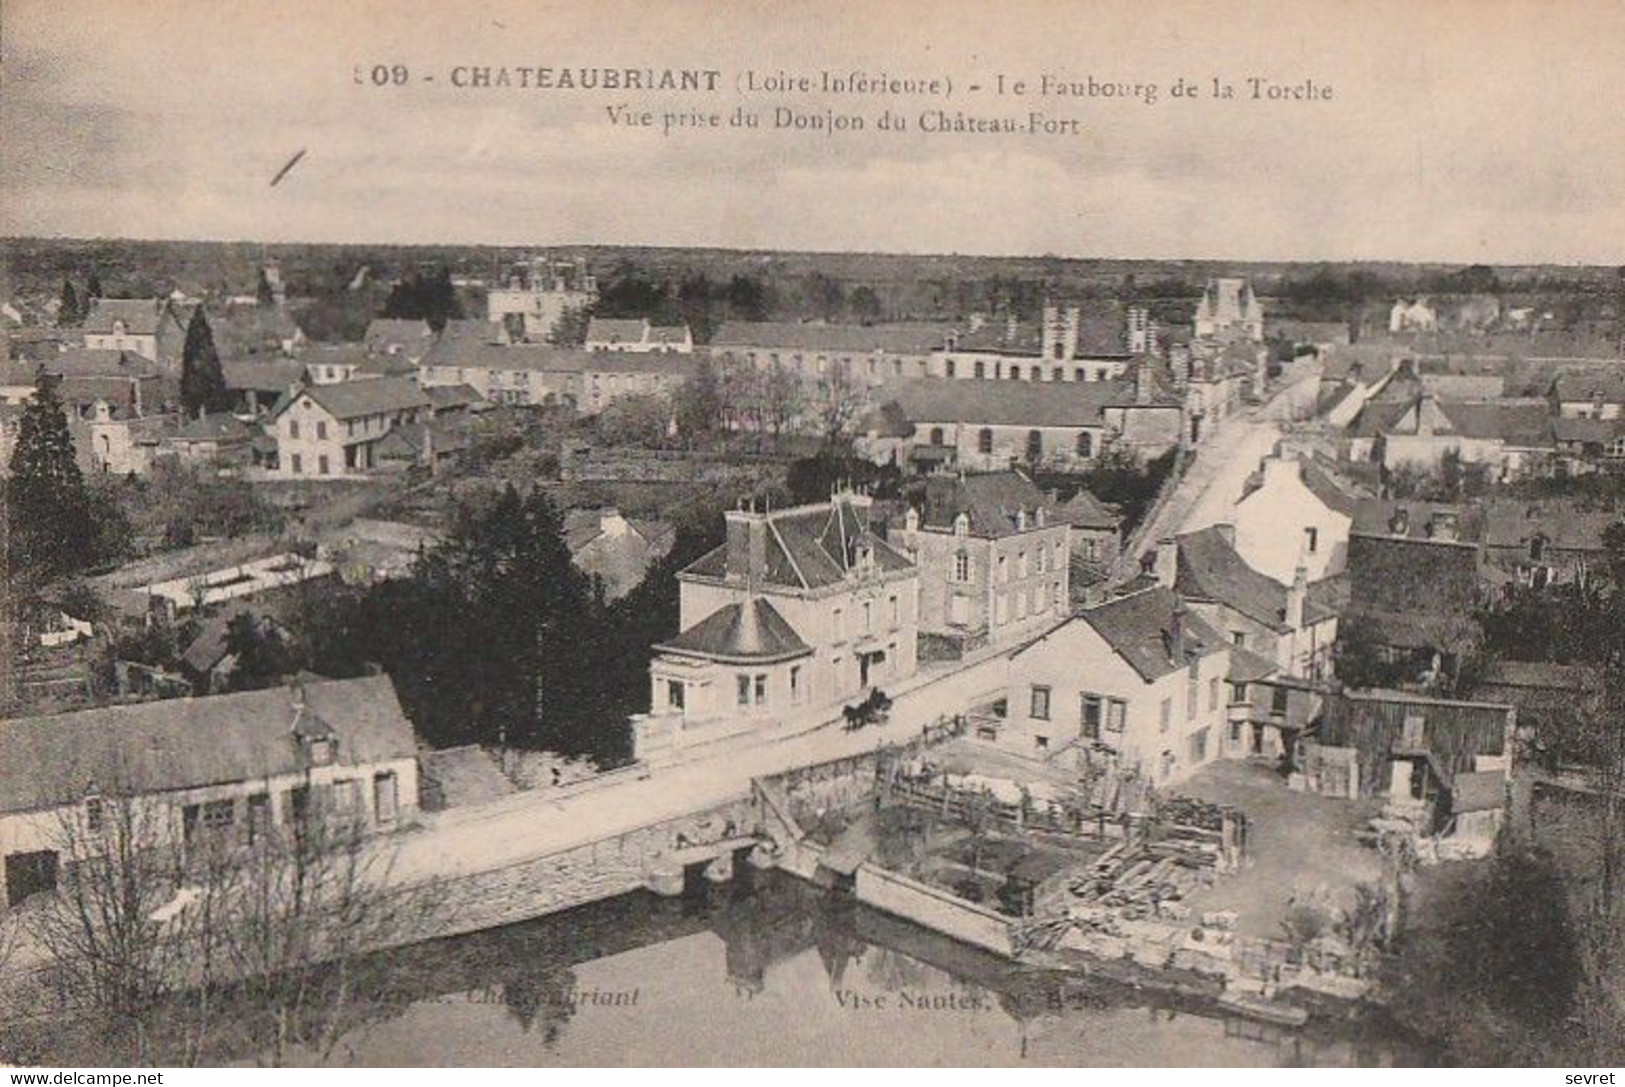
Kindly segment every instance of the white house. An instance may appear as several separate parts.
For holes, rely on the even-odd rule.
[[[1347,543],[1356,501],[1361,497],[1311,460],[1274,455],[1263,462],[1259,484],[1243,496],[1231,510],[1235,549],[1249,566],[1278,582],[1290,583],[1301,565],[1312,582],[1342,572],[1346,561]]]
[[[1248,279],[1235,277],[1218,277],[1208,280],[1194,314],[1194,331],[1197,338],[1262,341],[1263,337],[1264,310]]]
[[[396,427],[430,420],[433,402],[413,377],[385,377],[376,379],[313,385],[296,390],[273,411],[268,427],[277,444],[276,462],[268,472],[278,478],[307,479],[355,478],[376,468],[375,446]]]
[[[550,342],[555,325],[566,314],[592,306],[598,297],[595,278],[588,272],[585,260],[557,261],[538,258],[520,265],[502,287],[492,287],[487,294],[489,320],[501,324],[515,324],[524,337],[534,342]]]
[[[93,300],[82,327],[85,348],[93,350],[127,351],[153,362],[168,360],[178,361],[186,330],[170,302],[163,299],[118,299],[101,298]]]
[[[418,808],[418,768],[415,738],[388,677],[376,676],[206,697],[109,706],[60,715],[0,720],[0,900],[13,907],[34,894],[51,892],[77,850],[91,849],[114,818],[138,817],[144,829],[140,845],[186,851],[217,838],[251,843],[257,833],[311,816],[357,820],[368,829],[387,830],[409,822]]]
[[[1159,586],[1139,591],[1079,612],[1009,655],[1007,711],[995,741],[1011,749],[1041,755],[1075,744],[1114,757],[1124,768],[1135,768],[1159,785],[1177,781],[1224,752],[1232,649],[1226,639],[1182,604],[1171,590]]]
[[[918,570],[912,562],[869,528],[869,497],[845,492],[824,503],[774,511],[739,510],[726,513],[727,542],[679,573],[681,633],[656,647],[651,667],[652,710],[639,724],[640,758],[658,733],[706,725],[760,725],[783,720],[805,708],[835,705],[910,676],[915,672],[918,622]]]

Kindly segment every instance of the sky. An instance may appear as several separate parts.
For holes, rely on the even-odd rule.
[[[1032,2],[575,0],[389,0],[3,0],[0,16],[0,235],[534,245],[601,244],[1148,258],[1625,263],[1625,8],[1610,0],[1203,0]],[[455,88],[452,69],[468,66],[714,68],[724,85],[716,94]],[[954,81],[948,98],[744,94],[742,72],[814,74],[826,69]],[[660,114],[692,106],[728,117],[741,105],[762,115],[761,126],[663,133],[609,124],[606,107],[623,103]],[[1031,109],[1078,125],[1068,135],[919,133],[919,113],[932,109],[1022,120]],[[1158,100],[1040,97],[1033,89],[1045,73],[1067,80],[1157,84]],[[774,107],[863,114],[866,131],[831,135],[774,129]],[[1331,101],[1250,101],[1245,78],[1332,87]],[[369,85],[377,64],[406,66],[407,87]],[[910,122],[905,133],[874,129],[882,107]],[[1028,82],[1028,96],[994,95],[997,76]],[[1197,99],[1168,96],[1181,77],[1204,91]],[[1237,87],[1236,100],[1210,97],[1214,76]],[[306,156],[273,188],[271,178],[300,149]]]

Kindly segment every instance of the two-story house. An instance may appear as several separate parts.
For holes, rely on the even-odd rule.
[[[781,721],[801,710],[859,698],[915,673],[919,579],[915,564],[869,528],[870,498],[844,492],[823,503],[773,511],[740,509],[726,513],[727,542],[679,573],[681,633],[656,646],[650,669],[653,721],[676,717],[682,730],[713,723]]]
[[[979,644],[1008,642],[1067,614],[1070,598],[1070,524],[1058,515],[1055,501],[1015,470],[974,475],[929,476],[916,487],[900,530],[894,529],[887,537],[913,559],[920,571],[920,631],[946,636],[964,649]]]
[[[1114,756],[1124,768],[1136,768],[1158,785],[1175,782],[1222,754],[1228,705],[1231,647],[1225,637],[1187,608],[1171,590],[1157,585],[1081,611],[1010,654],[1006,719],[997,727],[996,743],[1042,757],[1071,744]]]
[[[1231,526],[1219,525],[1159,542],[1156,557],[1156,573],[1159,583],[1174,589],[1189,608],[1237,647],[1248,649],[1269,660],[1282,675],[1317,680],[1329,675],[1338,622],[1337,612],[1309,583],[1301,565],[1290,583],[1282,583],[1249,566],[1235,549]]]
[[[267,426],[277,445],[276,460],[269,470],[274,477],[298,479],[331,479],[354,478],[378,467],[375,448],[395,427],[429,421],[432,415],[432,401],[412,377],[389,377],[370,380],[311,385],[298,389],[273,411]]]
[[[82,326],[83,346],[89,350],[128,351],[152,362],[162,363],[173,373],[178,374],[180,356],[187,328],[167,299],[121,299],[99,298],[93,300]]]

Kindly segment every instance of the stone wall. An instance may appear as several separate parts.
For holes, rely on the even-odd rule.
[[[865,862],[857,868],[855,889],[856,897],[864,903],[967,943],[1009,958],[1014,956],[1008,918],[959,898],[951,893]]]
[[[680,853],[690,855],[698,847],[758,832],[761,814],[750,797],[741,797],[709,811],[663,822],[617,837],[613,837],[499,868],[449,880],[443,889],[445,906],[438,912],[433,931],[423,938],[446,937],[519,922],[644,888],[665,857]]]

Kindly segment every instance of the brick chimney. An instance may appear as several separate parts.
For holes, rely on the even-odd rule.
[[[1304,623],[1304,616],[1307,594],[1307,572],[1305,566],[1300,562],[1295,569],[1294,580],[1287,593],[1284,621],[1292,630],[1302,630]]]
[[[753,510],[740,509],[725,512],[726,534],[727,579],[731,582],[743,583],[752,590],[764,580],[766,560],[767,515]]]
[[[1185,619],[1183,601],[1176,601],[1171,612],[1164,633],[1165,648],[1170,659],[1177,664],[1183,665],[1185,658]]]
[[[1176,582],[1178,567],[1178,544],[1174,537],[1164,537],[1157,542],[1153,569],[1158,585],[1171,590]]]

